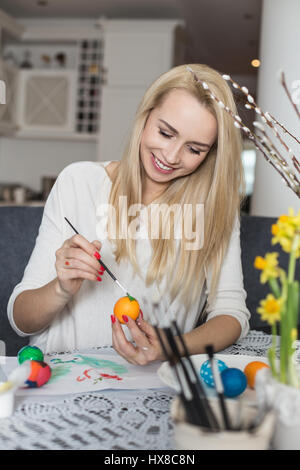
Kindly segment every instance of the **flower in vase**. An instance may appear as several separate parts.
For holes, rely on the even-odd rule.
[[[298,323],[300,306],[300,290],[299,281],[295,279],[296,264],[297,260],[300,256],[300,210],[296,216],[294,210],[289,208],[288,215],[284,214],[279,217],[276,223],[272,225],[271,232],[273,236],[272,240],[272,244],[280,243],[282,249],[289,254],[289,259],[287,273],[278,264],[278,253],[267,253],[264,259],[261,255],[255,259],[254,266],[262,272],[260,281],[265,284],[267,281],[271,291],[264,300],[260,301],[260,306],[257,310],[263,320],[267,321],[272,326],[272,346],[268,352],[269,361],[273,377],[284,383],[300,388],[300,382],[297,369],[293,359],[295,348],[294,343],[297,338]],[[279,366],[276,360],[276,344],[277,328],[279,328],[280,336],[280,349]]]
[[[278,253],[274,252],[272,253],[267,253],[264,257],[258,256],[255,258],[254,267],[257,269],[262,271],[261,275],[260,280],[262,284],[266,283],[270,278],[275,278],[279,276],[278,261]]]
[[[300,239],[296,247],[292,247],[295,237],[295,235],[300,233],[300,210],[296,216],[293,209],[289,207],[289,215],[284,214],[280,216],[276,224],[272,224],[272,235],[274,235],[272,239],[272,245],[279,243],[284,251],[290,253],[293,249],[295,252],[295,257],[298,258],[300,257]]]
[[[261,305],[257,310],[257,311],[261,316],[262,320],[267,321],[272,326],[275,322],[280,321],[281,311],[283,304],[283,299],[281,298],[275,298],[273,294],[268,294],[266,298],[266,299],[260,301],[260,305]]]

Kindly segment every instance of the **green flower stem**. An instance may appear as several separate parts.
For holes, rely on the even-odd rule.
[[[294,309],[294,328],[298,328],[299,311],[300,307],[300,296],[299,283],[298,281],[294,281],[293,284],[293,291],[292,289],[293,295]]]
[[[280,328],[280,380],[282,383],[286,383],[286,375],[288,362],[287,359],[287,353],[286,355],[287,349],[286,347],[287,343],[287,331],[286,316],[287,312],[286,312],[285,308],[283,308],[281,313]]]
[[[296,234],[293,240],[289,261],[287,283],[286,282],[287,292],[286,307],[287,311],[286,320],[286,338],[285,351],[287,363],[288,377],[288,384],[295,386],[298,381],[295,371],[295,366],[293,362],[293,344],[292,329],[297,328],[298,320],[298,310],[299,306],[297,282],[295,283],[294,279],[296,266],[296,253],[300,240],[300,235]]]
[[[287,375],[287,383],[292,385],[293,377],[293,342],[292,331],[294,327],[294,319],[295,315],[294,311],[293,292],[292,284],[288,281],[287,286],[288,290],[286,306],[287,307],[286,320],[285,356],[286,356],[288,374]]]
[[[294,280],[295,271],[296,267],[296,256],[297,248],[300,243],[300,235],[298,234],[297,233],[294,237],[291,249],[289,262],[288,273],[288,280],[289,282],[293,282]]]
[[[270,277],[268,281],[270,288],[271,289],[273,293],[276,298],[280,298],[281,296],[281,290],[278,282],[276,278],[274,277]]]
[[[268,357],[270,365],[272,376],[277,379],[278,379],[278,376],[276,364],[276,342],[277,330],[275,321],[272,325],[272,346],[268,351]]]
[[[283,307],[281,312],[280,329],[281,327],[280,336],[281,336],[280,341],[280,381],[286,384],[287,368],[288,364],[287,355],[287,337],[288,333],[287,328],[288,327],[287,322],[287,298],[288,284],[285,276],[282,280],[282,289]]]

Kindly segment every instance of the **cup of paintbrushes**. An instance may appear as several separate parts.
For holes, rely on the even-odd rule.
[[[224,430],[222,411],[221,411],[218,398],[210,398],[209,403],[220,425],[220,430],[214,433],[209,429],[191,424],[187,421],[185,408],[178,396],[173,399],[171,406],[171,416],[173,420],[174,428],[173,438],[176,449],[181,450],[266,450],[270,448],[270,442],[273,434],[274,426],[274,415],[272,411],[261,413],[254,403],[246,402],[240,404],[238,400],[232,399],[226,399],[226,407],[231,418],[239,414],[238,407],[242,407],[241,413],[242,417],[242,421],[237,425],[232,419],[232,430]]]

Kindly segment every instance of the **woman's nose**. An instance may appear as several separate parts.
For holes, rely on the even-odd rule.
[[[173,144],[169,146],[164,150],[164,153],[163,153],[166,164],[173,165],[179,162],[180,157],[180,153],[181,145],[175,143],[171,143]]]

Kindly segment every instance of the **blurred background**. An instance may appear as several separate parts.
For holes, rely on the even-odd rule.
[[[261,0],[84,0],[1,0],[0,21],[0,78],[6,82],[6,104],[0,106],[0,204],[43,204],[59,172],[69,163],[85,160],[120,160],[137,105],[146,89],[154,79],[173,66],[188,63],[205,63],[223,73],[229,74],[256,99],[262,58],[263,16],[269,17],[268,4],[280,22],[281,11],[275,9],[290,4],[298,5],[299,1]],[[242,158],[245,172],[247,197],[243,210],[261,215],[277,215],[273,199],[269,206],[263,207],[264,195],[251,209],[256,176],[258,156],[252,144],[245,138]],[[251,130],[254,113],[245,109],[245,95],[234,89],[240,116]],[[264,187],[267,182],[275,177],[264,162],[259,172],[265,175],[260,185]]]

